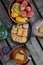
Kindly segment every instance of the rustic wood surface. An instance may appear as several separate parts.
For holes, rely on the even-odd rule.
[[[27,48],[30,52],[30,53],[32,60],[27,63],[27,65],[43,65],[43,39],[40,39],[34,36],[32,32],[31,37],[27,44],[26,43]],[[13,24],[13,23],[8,14],[8,7],[11,0],[0,0],[0,19],[2,19],[2,21],[5,25],[8,31],[9,31],[9,35],[7,39],[3,41],[0,41],[0,48],[5,45],[7,45],[12,49],[17,46],[18,46],[18,45],[12,42],[10,36],[10,31],[11,27]],[[35,15],[34,16],[30,21],[30,25],[32,26],[32,25],[37,19],[42,18],[43,18],[43,0],[30,0],[30,1],[32,4],[34,11]],[[6,56],[5,60],[0,53],[0,65],[18,65],[16,64],[11,60],[9,56]]]

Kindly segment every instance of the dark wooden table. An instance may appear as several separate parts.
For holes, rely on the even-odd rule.
[[[36,38],[35,35],[34,37],[32,33],[30,40],[26,45],[30,52],[32,60],[28,62],[28,64],[26,65],[43,65],[43,39]],[[13,24],[9,16],[8,15],[8,6],[11,0],[0,0],[0,17],[3,21],[3,22],[10,33],[10,29]],[[30,0],[31,4],[32,3],[35,14],[34,16],[30,21],[31,27],[33,23],[39,18],[43,18],[43,0]],[[17,44],[16,44],[11,41],[10,34],[9,35],[9,36],[6,40],[2,41],[0,41],[0,47],[4,45],[8,45],[9,47],[13,49],[13,48],[17,46]],[[0,54],[0,65],[16,65],[10,58],[9,60],[9,56],[8,58],[7,56],[5,60]]]

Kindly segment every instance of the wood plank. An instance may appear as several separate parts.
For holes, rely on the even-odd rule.
[[[12,24],[12,22],[8,16],[6,11],[5,10],[2,4],[1,3],[0,1],[0,17],[3,21],[3,22],[7,28],[8,30],[9,31],[10,31]],[[9,37],[8,36],[9,44],[12,48],[13,46],[12,47],[13,44],[16,45],[13,43],[11,42],[11,38],[9,41]],[[10,34],[9,33],[9,35],[10,35]]]
[[[4,4],[5,5],[7,10],[8,10],[8,7],[11,1],[12,0],[1,0]]]
[[[25,65],[34,65],[32,61],[30,61]]]
[[[10,29],[12,25],[12,23],[9,17],[8,16],[8,15],[5,10],[2,4],[1,5],[1,0],[0,3],[0,17],[3,21],[6,26],[6,28],[7,26],[9,30]]]
[[[42,46],[43,48],[43,39],[40,39],[38,38]]]
[[[10,59],[5,63],[2,64],[5,65],[20,65],[18,64],[17,64]],[[32,61],[30,61],[25,65],[34,65]]]
[[[31,37],[30,42],[31,40],[32,45],[35,49],[40,58],[41,62],[43,62],[42,58],[43,60],[43,54],[42,56],[43,52],[37,41],[35,37]]]
[[[10,32],[9,35],[7,39],[8,42],[11,48],[15,47],[17,45],[13,42],[12,41],[10,36]]]
[[[40,54],[41,54],[42,51],[41,48],[38,43],[35,37],[33,37],[35,36],[31,37],[30,41],[31,41],[33,47],[34,45],[34,47],[39,55]]]
[[[37,7],[37,8],[43,18],[43,0],[33,0],[35,4]]]
[[[3,63],[3,65],[16,65],[15,61],[14,63],[10,58],[6,63]]]
[[[6,58],[3,58],[0,54],[0,59],[2,63],[3,64],[8,62],[9,58],[7,55]]]
[[[1,40],[3,41],[0,41],[0,45],[3,46],[8,46],[5,40]]]
[[[29,41],[26,45],[27,45],[27,47],[29,50],[36,64],[37,65],[43,65],[43,64],[40,59],[40,58],[35,49]]]

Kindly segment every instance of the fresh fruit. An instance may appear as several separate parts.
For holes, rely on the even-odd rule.
[[[29,6],[27,6],[26,9],[26,11],[31,11],[31,7]]]
[[[16,12],[19,16],[20,14],[19,5],[21,4],[18,3],[14,3],[16,4],[13,4],[11,11],[14,12]]]
[[[26,7],[28,4],[28,2],[24,1],[23,2],[23,3]]]
[[[15,9],[15,11],[19,16],[20,14],[20,10],[19,9]]]
[[[32,11],[30,11],[27,13],[27,17],[33,17],[34,16],[34,12]]]
[[[21,11],[25,10],[25,5],[23,4],[21,4],[19,8]]]
[[[18,3],[14,3],[12,6],[11,11],[13,12],[16,7],[17,10],[20,4]]]
[[[16,21],[19,23],[23,23],[26,22],[26,19],[21,17],[16,17]]]
[[[29,0],[16,0],[12,6],[11,9],[11,15],[13,19],[13,22],[15,18],[15,21],[19,23],[23,23],[27,22],[27,20],[31,18],[32,16],[33,18],[34,13],[32,9],[31,4],[30,5]]]
[[[26,11],[22,11],[21,14],[22,17],[26,17],[27,14]]]
[[[22,2],[24,0],[16,0],[16,2]]]
[[[29,18],[25,17],[26,20],[29,20],[27,19]]]
[[[13,18],[17,17],[18,15],[16,12],[12,12],[11,15]]]

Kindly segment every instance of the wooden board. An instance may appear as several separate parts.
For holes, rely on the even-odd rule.
[[[29,51],[30,51],[31,57],[33,59],[30,62],[29,61],[27,65],[43,65],[43,49],[42,48],[43,48],[43,39],[39,39],[39,38],[34,37],[32,32],[31,38],[29,42],[26,45]],[[19,46],[18,45],[12,42],[10,37],[10,29],[11,29],[11,27],[13,25],[12,20],[10,18],[8,14],[8,7],[11,0],[0,0],[0,17],[3,21],[7,29],[8,29],[9,32],[9,35],[8,38],[4,42],[6,42],[6,44],[10,46],[10,48],[16,47],[16,46]],[[30,2],[31,2],[34,10],[34,13],[35,13],[34,17],[30,21],[31,27],[32,25],[38,18],[41,18],[42,16],[40,9],[39,10],[37,10],[39,6],[41,9],[42,7],[40,7],[40,5],[37,4],[37,2],[36,2],[37,0],[35,1],[35,0],[30,0]],[[14,62],[13,63],[11,59],[8,59],[7,61],[3,61],[3,59],[2,56],[0,55],[0,59],[3,65],[17,65]],[[40,1],[39,3],[41,2],[41,0],[38,0],[38,1]],[[0,42],[0,44],[3,43],[3,41],[2,42]],[[4,14],[2,15],[2,13]],[[36,5],[37,5],[37,8]],[[42,1],[43,2],[43,1]],[[43,13],[43,12],[42,12]],[[40,14],[41,14],[41,15]],[[41,44],[41,45],[40,44]],[[1,46],[1,45],[0,45]],[[9,57],[8,57],[9,58]],[[7,59],[7,58],[6,59]]]
[[[43,0],[33,0],[35,4],[38,11],[41,15],[43,18]]]
[[[31,54],[33,58],[36,65],[43,65],[43,63],[42,63],[38,54],[36,51],[36,50],[29,41],[27,45],[27,46],[30,51]]]

